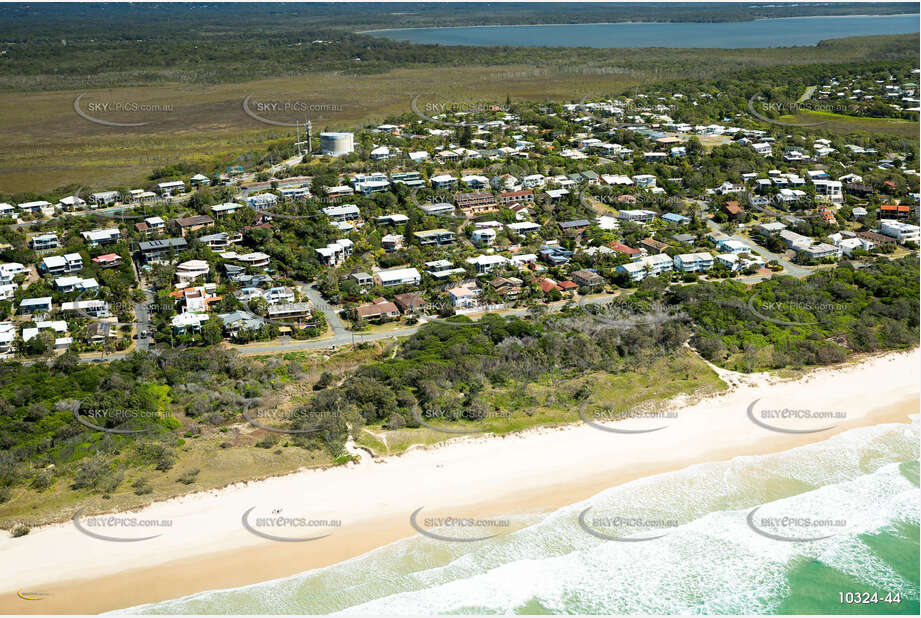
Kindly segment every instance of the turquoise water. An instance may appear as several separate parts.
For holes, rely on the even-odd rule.
[[[772,19],[726,23],[631,23],[525,26],[492,26],[377,30],[368,33],[375,36],[415,43],[448,45],[503,46],[552,46],[618,48],[664,47],[669,48],[760,48],[816,45],[821,40],[854,36],[911,33],[920,31],[918,14],[886,16],[839,16]]]
[[[727,462],[696,465],[680,471],[653,476],[611,488],[583,502],[548,513],[514,518],[511,532],[482,543],[448,543],[416,536],[333,566],[242,588],[202,593],[170,601],[132,608],[129,612],[162,614],[301,613],[391,614],[447,613],[588,614],[615,613],[676,614],[894,613],[919,614],[919,426],[916,418],[912,425],[892,424],[851,430],[820,443],[766,456],[739,457]],[[602,540],[585,532],[577,523],[578,515],[589,506],[593,514],[669,521],[668,527],[654,531],[666,535],[654,541],[628,543]],[[758,505],[760,515],[832,520],[832,527],[811,528],[809,538],[831,534],[827,539],[805,542],[778,541],[756,533],[746,523],[746,516]],[[838,592],[875,592],[901,595],[900,604],[842,605]],[[655,532],[621,526],[602,530],[613,536],[651,537]],[[797,531],[760,524],[761,529],[790,537]]]

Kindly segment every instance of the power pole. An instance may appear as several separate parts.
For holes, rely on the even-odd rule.
[[[302,140],[302,136],[300,132],[300,126],[298,121],[296,121],[296,138],[295,143],[298,156],[302,156],[305,154],[311,154],[312,121],[306,119],[304,128],[306,140]],[[302,145],[306,145],[306,151],[302,151]]]

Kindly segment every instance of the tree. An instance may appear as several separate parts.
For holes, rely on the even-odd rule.
[[[204,323],[201,332],[203,341],[209,345],[214,345],[223,340],[222,326],[217,319],[211,319]]]

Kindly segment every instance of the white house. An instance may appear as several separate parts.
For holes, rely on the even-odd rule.
[[[398,268],[396,269],[384,270],[376,272],[376,276],[382,287],[390,287],[402,285],[418,285],[421,281],[421,274],[414,268]]]
[[[897,239],[899,243],[912,242],[918,243],[921,236],[921,227],[894,220],[880,220],[880,233]]]
[[[496,233],[495,229],[485,228],[473,230],[472,237],[472,242],[479,247],[483,247],[492,246],[496,240]]]
[[[723,239],[718,242],[716,246],[717,250],[736,254],[746,252],[751,252],[751,248],[740,241],[732,239]]]
[[[467,263],[474,265],[476,269],[477,274],[484,274],[489,272],[496,268],[504,265],[508,263],[508,259],[500,255],[480,255],[475,257],[467,258]]]
[[[656,276],[664,272],[673,270],[673,261],[671,257],[666,254],[657,254],[649,256],[644,256],[635,261],[621,265],[616,268],[617,272],[626,273],[632,281],[639,281],[645,278],[647,275]]]
[[[674,257],[674,263],[675,269],[681,272],[698,272],[711,269],[714,264],[714,260],[711,254],[704,252],[695,253],[681,254]]]
[[[210,267],[207,261],[201,260],[190,260],[177,265],[175,273],[180,284],[184,286],[190,282],[201,277],[207,277],[210,271]]]

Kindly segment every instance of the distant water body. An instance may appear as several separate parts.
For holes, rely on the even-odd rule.
[[[210,591],[118,612],[157,614],[473,614],[844,614],[863,613],[919,615],[919,423],[916,415],[912,424],[889,424],[854,429],[818,443],[770,455],[736,457],[729,461],[701,464],[612,487],[585,501],[549,513],[515,516],[507,533],[488,540],[469,543],[448,543],[417,535],[341,563],[289,577],[234,589]],[[578,525],[579,515],[589,507],[599,516],[669,523],[663,529],[604,529],[618,537],[660,537],[644,542],[620,542],[598,539]],[[785,536],[804,534],[814,540],[792,541],[768,538],[745,523],[755,507],[764,515],[836,522],[832,528],[784,528],[768,531]],[[879,602],[865,605],[843,603],[839,593],[875,593]]]
[[[743,22],[708,23],[633,23],[490,26],[375,30],[367,33],[378,37],[423,44],[486,46],[548,46],[614,48],[636,48],[653,47],[676,48],[765,48],[815,45],[822,40],[855,36],[919,33],[919,14],[878,16],[832,16],[768,19]]]

